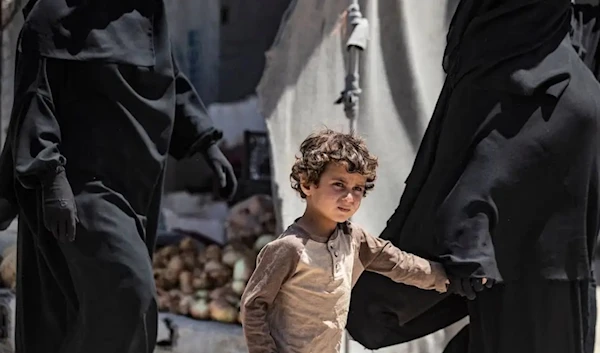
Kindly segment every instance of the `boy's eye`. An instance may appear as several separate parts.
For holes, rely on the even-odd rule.
[[[364,188],[362,187],[356,187],[355,186],[354,191],[361,192],[361,194],[364,190]]]
[[[335,182],[333,185],[339,188],[343,188],[344,186],[344,184],[340,182]]]

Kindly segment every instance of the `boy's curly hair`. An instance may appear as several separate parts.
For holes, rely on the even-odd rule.
[[[370,153],[363,139],[355,135],[337,132],[330,129],[324,129],[324,130],[313,133],[306,138],[302,143],[300,147],[301,156],[297,156],[290,175],[291,183],[292,188],[298,192],[302,198],[307,198],[301,188],[301,179],[303,176],[307,185],[318,185],[321,176],[328,164],[332,162],[344,164],[350,173],[359,173],[367,178],[367,183],[365,187],[365,194],[374,187],[374,182],[376,178],[376,169],[378,165],[378,159]]]

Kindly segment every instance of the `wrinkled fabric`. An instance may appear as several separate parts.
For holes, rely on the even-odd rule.
[[[553,352],[576,353],[581,352],[594,353],[596,314],[596,284],[592,281],[568,281],[534,280],[525,280],[506,282],[480,294],[477,300],[469,303],[470,320],[469,329],[469,350],[462,352],[477,353],[514,352]]]
[[[156,10],[163,5],[163,1],[115,0],[104,1],[100,0],[85,1],[81,0],[29,0],[23,11],[24,15],[27,19],[23,25],[22,36],[19,46],[21,50],[36,52],[43,56],[70,60],[111,62],[149,67],[155,65],[155,53],[159,50],[153,37],[155,33],[155,26],[163,20]]]
[[[571,22],[571,5],[570,1],[547,0],[500,1],[494,0],[470,1],[461,0],[449,26],[447,37],[447,43],[443,59],[443,68],[450,77],[449,81],[455,84],[468,73],[482,78],[493,74],[506,67],[504,74],[510,75],[511,71],[530,67],[554,49],[569,31]],[[527,56],[531,56],[530,61],[523,61]]]

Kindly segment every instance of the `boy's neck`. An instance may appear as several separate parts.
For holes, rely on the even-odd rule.
[[[297,222],[300,226],[313,235],[319,238],[324,239],[328,239],[335,231],[337,227],[337,222],[331,220],[324,217],[319,213],[307,208],[305,212],[301,218]]]

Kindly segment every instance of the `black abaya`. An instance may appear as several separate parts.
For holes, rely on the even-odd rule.
[[[378,275],[368,274],[360,278],[353,292],[348,325],[350,335],[371,349],[407,341],[406,334],[418,323],[420,337],[441,328],[439,321],[455,321],[468,314],[471,318],[469,352],[528,353],[545,352],[570,353],[591,352],[596,304],[586,299],[595,286],[591,267],[593,250],[599,229],[599,186],[598,113],[600,109],[600,85],[576,54],[568,37],[570,26],[570,0],[462,0],[450,26],[444,65],[448,75],[399,205],[381,236],[402,249],[443,262],[451,278],[489,278],[501,283],[470,303],[452,300],[453,296],[415,293],[392,283],[374,286]],[[532,310],[522,310],[526,298],[531,301],[544,293],[523,284],[531,282],[555,293],[555,302],[540,300]],[[512,337],[511,345],[498,345],[498,340]],[[511,335],[520,326],[529,336]],[[439,318],[443,312],[454,312],[453,318]],[[423,324],[421,317],[431,317],[429,325]],[[545,320],[551,317],[557,322],[551,327]],[[565,331],[572,339],[564,339]]]
[[[89,1],[78,3],[55,0],[30,1],[25,11],[26,17],[20,40],[15,81],[15,100],[6,144],[1,163],[4,172],[14,164],[13,173],[0,179],[4,198],[16,201],[20,209],[18,242],[16,348],[19,353],[57,352],[64,353],[150,353],[154,351],[157,326],[157,311],[151,258],[155,242],[167,154],[179,159],[207,149],[221,137],[221,133],[215,129],[196,92],[187,79],[179,72],[173,59],[162,1]],[[74,242],[60,242],[43,226],[39,184],[59,167],[63,166],[75,197],[79,221]]]

